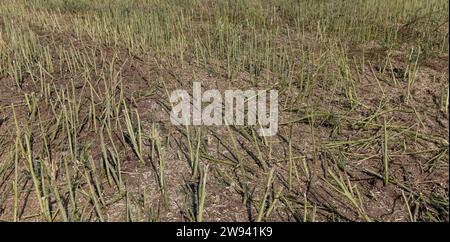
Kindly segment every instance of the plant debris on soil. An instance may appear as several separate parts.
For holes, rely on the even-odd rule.
[[[449,221],[449,62],[448,47],[449,3],[445,0],[367,0],[331,1],[293,0],[189,0],[103,0],[1,0],[0,8],[0,221],[415,221]],[[259,136],[257,126],[176,126],[170,122],[170,93],[176,89],[192,90],[193,82],[201,82],[203,90],[277,90],[279,94],[279,127],[277,135],[269,137]]]

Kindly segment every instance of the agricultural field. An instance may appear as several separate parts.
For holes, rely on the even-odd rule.
[[[298,222],[331,221],[449,221],[449,1],[443,0],[137,0],[0,0],[0,221],[287,221]],[[174,125],[171,121],[171,92],[182,89],[191,93],[194,83],[201,83],[202,90],[276,90],[278,94],[278,129],[276,135],[261,136],[256,125]]]

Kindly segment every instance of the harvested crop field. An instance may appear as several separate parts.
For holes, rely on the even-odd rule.
[[[449,3],[445,0],[357,0],[339,1],[287,0],[101,0],[0,0],[0,221],[331,221],[449,221]],[[222,123],[218,125],[175,125],[170,118],[175,105],[170,95],[176,90],[185,90],[192,96],[195,83],[200,83],[203,91],[214,90],[222,95],[230,90],[277,90],[277,134],[261,136],[262,125]],[[199,100],[205,107],[209,101]]]

